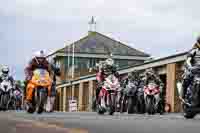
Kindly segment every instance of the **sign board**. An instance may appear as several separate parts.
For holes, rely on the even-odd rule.
[[[77,104],[77,100],[73,99],[70,99],[69,102],[69,112],[77,112],[78,110]]]

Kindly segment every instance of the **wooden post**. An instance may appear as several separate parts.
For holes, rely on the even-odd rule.
[[[72,85],[72,97],[75,97],[75,85]]]
[[[59,111],[62,111],[62,88],[60,88],[60,92],[59,95],[60,93],[59,98],[59,104],[60,102],[59,107]]]
[[[89,107],[88,111],[92,111],[92,105],[93,97],[94,85],[94,81],[92,80],[90,81],[89,82]]]
[[[79,85],[79,96],[78,100],[79,98],[79,103],[78,110],[81,111],[83,110],[83,87],[84,83],[82,81]]]
[[[176,81],[176,64],[174,63],[170,64],[168,64],[167,67],[167,81],[166,96],[166,102],[170,105],[171,111],[172,112],[176,111],[175,110],[175,103],[174,99],[175,101],[175,97]]]
[[[67,103],[65,102],[69,102],[67,100],[67,87],[62,88],[64,89],[63,92],[63,100],[62,98],[63,102],[63,112],[66,112],[66,107]]]

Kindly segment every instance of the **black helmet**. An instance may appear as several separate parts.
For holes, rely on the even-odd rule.
[[[155,72],[154,72],[153,68],[150,68],[146,70],[146,74],[149,75],[154,75]]]
[[[197,37],[197,41],[200,45],[200,36]]]
[[[198,36],[196,40],[196,42],[193,46],[193,49],[198,48],[200,48],[200,36]]]
[[[128,73],[128,79],[132,80],[137,78],[139,74],[138,73],[135,69],[134,71],[133,71],[130,73]]]
[[[132,74],[130,73],[128,73],[128,79],[131,79],[132,78]]]

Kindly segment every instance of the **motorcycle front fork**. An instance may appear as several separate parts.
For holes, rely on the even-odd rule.
[[[100,104],[102,107],[106,108],[106,101],[109,101],[107,100],[106,100],[106,96],[105,95],[101,97]]]
[[[154,96],[156,100],[155,107],[157,107],[160,101],[161,101],[160,94],[158,94],[154,95]],[[144,92],[144,99],[146,103],[146,101],[147,94],[145,94]]]
[[[109,104],[110,106],[110,102],[116,102],[114,101],[110,101],[111,99],[111,95],[114,95],[112,94],[108,95],[105,95],[101,97],[101,102],[100,102],[102,107],[106,108]],[[119,104],[120,95],[119,97],[118,95],[117,101],[118,99],[117,103]]]

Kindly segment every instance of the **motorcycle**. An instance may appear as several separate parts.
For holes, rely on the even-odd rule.
[[[34,113],[35,111],[39,114],[40,114],[44,111],[46,102],[47,102],[48,91],[48,87],[52,84],[52,81],[48,72],[46,71],[48,70],[42,69],[37,69],[33,72],[33,76],[30,82],[31,84],[35,86],[33,93],[32,103],[33,107],[32,108],[28,107],[26,107],[27,112],[30,113]]]
[[[125,89],[124,89],[122,98],[121,103],[121,111],[120,111],[121,113],[126,112],[125,110],[127,109],[128,110],[128,114],[132,114],[132,113],[136,112],[137,108],[136,107],[137,103],[136,105],[137,101],[137,97],[136,93],[137,95],[138,82],[135,81],[131,82],[129,80],[128,84],[127,84]]]
[[[183,100],[182,95],[182,83],[180,82],[177,83],[177,86],[179,97],[182,102],[182,106],[184,114],[184,117],[187,119],[191,119],[195,117],[199,112],[200,114],[200,105],[199,107],[200,101],[200,76],[199,67],[195,67],[191,69],[191,71],[194,76],[193,75],[193,80],[189,86],[186,91],[185,97]]]
[[[160,90],[159,86],[154,83],[149,83],[148,85],[144,87],[144,96],[145,104],[146,112],[148,112],[148,114],[154,114],[158,112],[159,110],[159,105],[161,100],[160,99]]]
[[[22,92],[21,92],[18,90],[14,90],[13,93],[13,101],[15,110],[21,110],[22,109],[21,104],[22,106],[22,99],[23,95],[22,97]]]
[[[110,75],[106,78],[103,86],[101,90],[100,91],[97,101],[97,110],[98,114],[104,114],[105,112],[109,112],[109,115],[113,115],[115,111],[116,107],[117,99],[118,101],[117,96],[120,91],[120,84],[117,78],[112,74],[113,75]]]
[[[142,114],[146,113],[145,112],[145,105],[144,96],[144,92],[143,88],[139,87],[139,88],[136,95],[137,97],[137,104],[136,102],[137,113]]]
[[[13,87],[10,81],[6,79],[5,80],[4,79],[0,85],[0,109],[4,111],[8,110],[8,107],[11,100],[12,92]]]

